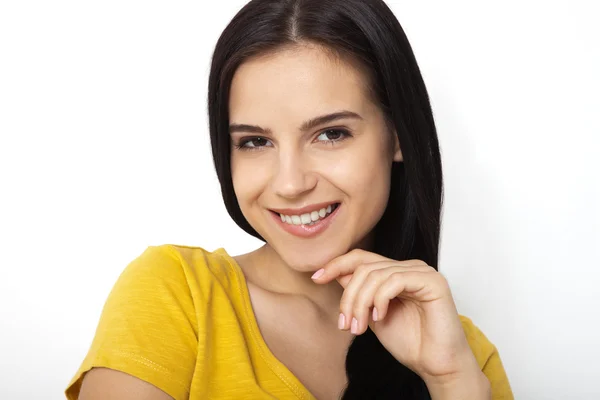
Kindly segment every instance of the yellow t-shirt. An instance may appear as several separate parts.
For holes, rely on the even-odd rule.
[[[195,247],[173,245],[151,246],[126,267],[113,288],[104,307],[91,348],[65,392],[68,399],[77,399],[84,374],[93,367],[104,367],[122,371],[152,384],[177,400],[295,399],[314,399],[314,397],[292,373],[272,354],[261,336],[251,305],[249,294],[242,271],[233,258],[222,249],[211,252]],[[509,384],[496,348],[468,318],[460,316],[469,343],[480,366],[492,383],[493,399],[513,399]]]

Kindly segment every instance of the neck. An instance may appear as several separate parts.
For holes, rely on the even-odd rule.
[[[343,289],[336,280],[324,285],[318,285],[311,280],[312,272],[299,272],[288,266],[274,249],[267,244],[250,253],[234,257],[244,272],[249,281],[265,290],[278,294],[304,297],[311,301],[327,314],[331,313],[336,315],[339,311],[339,304]]]

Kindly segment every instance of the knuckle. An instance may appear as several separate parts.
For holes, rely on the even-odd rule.
[[[359,317],[363,315],[362,314],[363,307],[356,303],[352,309],[352,313],[355,317]]]
[[[389,278],[391,281],[396,282],[402,281],[404,277],[404,273],[402,272],[396,271],[398,272],[394,272]]]
[[[415,260],[415,265],[424,270],[429,271],[436,271],[435,268],[434,268],[425,262],[421,260]]]
[[[357,303],[353,308],[352,313],[353,311],[353,315],[359,318],[363,316],[369,308],[370,304],[364,303]]]
[[[340,302],[340,308],[342,311],[346,311],[352,309],[353,305],[354,302],[349,298],[347,297],[342,297],[341,301]]]
[[[383,269],[375,269],[377,270],[372,270],[368,272],[367,279],[371,280],[375,280],[377,281],[385,275],[386,271]]]
[[[369,273],[369,269],[367,265],[365,264],[360,264],[355,270],[355,274],[357,274],[361,276]]]
[[[381,305],[385,300],[383,290],[382,292],[381,287],[376,290],[376,291],[373,296],[373,302],[375,306]]]
[[[445,276],[440,273],[436,273],[437,279],[440,285],[441,285],[445,287],[449,287],[449,285],[448,281]]]
[[[358,248],[355,248],[353,249],[348,253],[354,255],[358,255],[362,253],[363,250]]]
[[[370,296],[369,295],[366,291],[362,291],[360,292],[359,292],[354,303],[354,307],[362,307],[368,304]]]

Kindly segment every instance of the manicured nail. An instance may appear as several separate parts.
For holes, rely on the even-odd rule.
[[[315,280],[316,279],[317,279],[323,275],[325,271],[323,268],[321,268],[312,275],[311,279]]]
[[[342,313],[340,313],[338,323],[338,329],[343,330],[345,327],[345,315]]]
[[[353,317],[351,325],[351,333],[353,334],[357,334],[358,330],[358,323],[357,319]]]
[[[373,321],[377,321],[378,317],[378,312],[376,308],[374,306],[373,311]]]

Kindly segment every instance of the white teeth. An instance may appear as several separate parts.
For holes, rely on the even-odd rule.
[[[308,214],[302,214],[301,216],[301,220],[302,224],[307,224],[311,222],[311,215],[307,213]]]
[[[311,213],[307,213],[299,215],[291,215],[291,216],[280,214],[281,221],[286,223],[296,225],[311,225],[322,219],[331,213],[334,209],[331,204],[328,207],[313,211]]]

